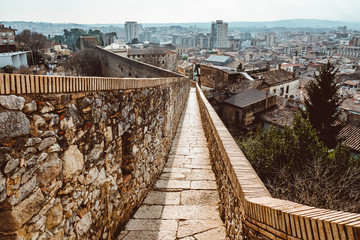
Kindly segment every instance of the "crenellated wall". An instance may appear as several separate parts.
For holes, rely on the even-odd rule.
[[[200,89],[196,86],[204,130],[207,138],[212,162],[212,167],[216,175],[221,202],[220,203],[220,213],[226,225],[228,239],[288,239],[323,240],[327,239],[334,240],[345,239],[360,240],[360,214],[350,213],[316,208],[299,204],[293,202],[272,198],[262,182],[219,117],[204,96]],[[190,83],[195,86],[194,82]]]
[[[107,78],[33,76],[0,74],[0,239],[111,239],[128,219],[141,202],[162,170],[181,114],[189,91],[189,81],[184,78],[129,79]]]

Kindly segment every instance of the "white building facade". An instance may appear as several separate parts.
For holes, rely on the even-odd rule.
[[[5,66],[7,65],[11,65],[18,69],[19,69],[22,67],[28,67],[27,55],[25,54],[28,52],[10,52],[8,53],[0,53],[0,68]]]
[[[225,23],[221,20],[217,20],[217,21],[212,23],[211,27],[210,44],[212,48],[227,48],[228,46],[228,23]]]
[[[128,21],[124,23],[125,33],[126,42],[130,42],[135,38],[137,38],[139,41],[139,26],[137,22],[133,21]]]

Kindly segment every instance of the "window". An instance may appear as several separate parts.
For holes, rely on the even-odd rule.
[[[280,96],[283,96],[284,92],[284,88],[282,88],[284,87],[280,88]]]
[[[286,89],[286,93],[289,93],[289,86],[287,86]]]
[[[14,43],[14,40],[12,39],[10,39],[10,43]]]
[[[4,32],[0,34],[2,35],[0,36],[6,36],[6,33]]]
[[[4,44],[8,43],[8,42],[5,38],[3,41]]]
[[[12,36],[13,34],[14,33],[10,32],[9,31],[8,36]]]

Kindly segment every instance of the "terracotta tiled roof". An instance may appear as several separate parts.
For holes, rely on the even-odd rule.
[[[246,79],[242,79],[234,83],[229,85],[225,87],[225,90],[232,94],[236,94],[249,89],[255,88],[261,83],[258,81],[251,81]]]
[[[271,110],[267,111],[262,114],[261,115],[261,119],[271,123],[271,124],[278,125],[283,127],[286,125],[291,125],[293,122],[298,112],[299,111],[295,108],[291,107],[283,107],[279,106]]]
[[[285,70],[275,70],[273,71],[269,71],[253,74],[251,75],[252,77],[257,79],[261,76],[264,82],[270,85],[274,85],[294,79],[293,78],[293,73],[289,72]]]
[[[355,151],[360,152],[360,124],[355,124],[349,123],[351,124],[347,124],[344,128],[343,127],[338,135],[338,139],[340,139],[343,145]]]
[[[356,104],[356,100],[351,98],[346,98],[348,99],[344,99],[339,108],[341,108],[345,110],[357,112],[360,112],[360,104]]]
[[[240,108],[246,107],[257,102],[261,101],[266,99],[266,92],[260,90],[254,89],[249,89],[235,95],[224,101],[224,102]],[[269,97],[274,95],[271,94],[267,95],[269,96]]]

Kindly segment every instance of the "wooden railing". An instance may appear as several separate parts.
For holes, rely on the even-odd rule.
[[[150,87],[169,83],[177,81],[181,79],[185,80],[185,78],[177,77],[179,78],[116,78],[94,77],[84,77],[62,76],[32,75],[10,74],[0,74],[0,95],[11,94],[22,94],[53,93],[68,93],[75,92],[96,91],[113,90],[128,89]]]

